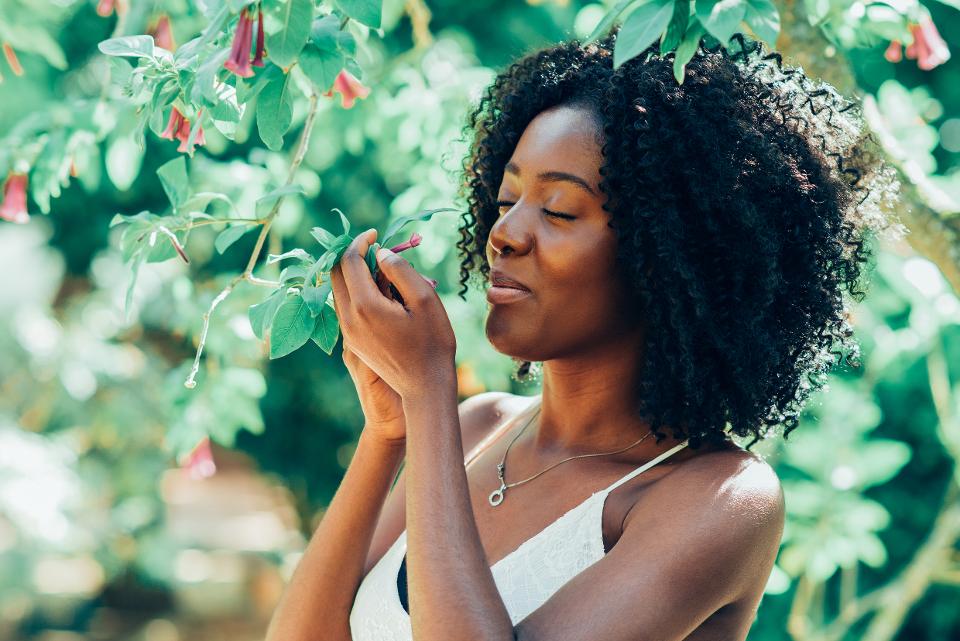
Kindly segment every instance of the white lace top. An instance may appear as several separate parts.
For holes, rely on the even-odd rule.
[[[684,441],[634,470],[603,490],[598,491],[551,523],[490,568],[496,584],[514,626],[521,621],[568,581],[605,555],[602,528],[602,514],[606,496],[614,489],[687,446],[688,441]],[[359,587],[349,619],[353,641],[412,641],[412,629],[409,615],[401,603],[397,587],[398,574],[406,552],[406,529],[366,576]]]

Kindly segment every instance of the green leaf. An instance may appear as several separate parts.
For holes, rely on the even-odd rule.
[[[120,135],[111,141],[107,150],[105,161],[108,176],[116,188],[120,191],[127,191],[139,175],[145,150],[137,145],[130,136]]]
[[[336,241],[336,237],[324,228],[318,227],[314,227],[311,231],[311,235],[326,249],[330,249]]]
[[[186,162],[183,156],[178,157],[166,163],[158,168],[156,173],[160,179],[163,187],[174,209],[178,210],[181,205],[186,201],[189,194],[189,185],[186,167]]]
[[[219,233],[214,242],[216,250],[219,254],[223,254],[227,249],[244,235],[254,227],[251,225],[241,224],[228,227]]]
[[[682,84],[685,73],[685,66],[694,56],[698,48],[700,41],[705,32],[699,21],[695,20],[688,28],[683,40],[678,46],[675,55],[674,63],[673,67],[674,75],[678,83]]]
[[[400,232],[404,226],[411,222],[428,220],[435,214],[440,212],[449,211],[453,212],[458,210],[451,208],[438,208],[407,216],[403,216],[394,221],[388,228],[384,235],[382,242],[383,246],[391,246],[396,243],[391,242],[394,236]],[[347,246],[350,244],[348,240]]]
[[[688,24],[691,8],[691,0],[676,0],[670,22],[660,42],[660,54],[665,55],[676,48],[682,40]]]
[[[626,18],[617,38],[614,50],[614,69],[619,68],[622,64],[638,55],[658,39],[670,23],[674,10],[673,0],[651,0],[633,10]]]
[[[154,55],[154,44],[153,37],[149,35],[138,35],[134,36],[125,36],[101,41],[98,45],[98,49],[103,53],[107,55],[116,56],[146,58],[152,58]]]
[[[642,0],[620,0],[601,20],[587,39],[582,42],[581,46],[588,44],[604,36],[616,20],[630,5]]]
[[[772,47],[775,43],[780,30],[780,17],[777,9],[771,0],[748,0],[744,20],[756,35]]]
[[[342,211],[337,208],[333,208],[333,211],[335,211],[339,214],[344,234],[349,234],[351,226],[349,221]]]
[[[338,51],[330,51],[322,49],[313,44],[308,44],[303,50],[300,57],[300,65],[305,74],[314,86],[321,91],[330,90],[337,76],[344,66],[345,62],[344,56]]]
[[[286,294],[286,287],[281,287],[276,290],[266,299],[260,303],[251,306],[248,310],[248,316],[254,333],[258,338],[263,339],[267,331],[271,326],[275,315],[281,304],[284,302]]]
[[[376,277],[378,269],[378,263],[376,253],[381,246],[378,242],[375,242],[368,247],[367,254],[365,258],[365,261],[369,270],[373,277]]]
[[[299,348],[309,340],[314,331],[315,322],[308,305],[299,294],[286,299],[277,311],[270,329],[270,359],[275,359],[286,355]]]
[[[377,29],[381,28],[382,14],[382,8],[383,0],[335,0],[335,4],[346,14],[350,17],[367,26]]]
[[[289,251],[278,255],[270,254],[265,264],[270,264],[289,258],[296,258],[304,262],[313,262],[314,258],[306,251],[300,248],[296,248]]]
[[[261,138],[268,148],[275,152],[283,148],[283,136],[290,128],[293,114],[292,99],[288,87],[289,77],[281,72],[278,67],[272,66],[270,69],[272,73],[272,77],[261,93],[258,99],[256,114],[257,127]]]
[[[326,354],[331,355],[340,333],[339,324],[334,308],[326,304],[322,306],[316,317],[315,323],[311,338]]]
[[[297,184],[289,184],[271,191],[257,199],[256,203],[261,204],[273,201],[291,194],[303,195],[305,192],[302,186]]]
[[[288,283],[298,280],[305,281],[308,270],[307,266],[303,263],[290,265],[281,271],[279,279],[282,283]]]
[[[320,313],[328,298],[332,289],[332,282],[329,280],[317,287],[311,286],[304,286],[302,290],[301,295],[309,307],[312,315],[315,316]]]
[[[219,100],[215,85],[215,81],[226,60],[229,56],[230,48],[224,48],[207,59],[198,69],[195,76],[195,81],[191,93],[191,97],[194,102],[200,102],[200,97],[212,104],[217,104]]]
[[[696,14],[705,30],[716,38],[724,47],[730,38],[736,31],[739,24],[744,18],[747,7],[747,0],[696,0]]]
[[[313,15],[313,0],[288,0],[281,2],[270,0],[267,6],[268,12],[281,24],[280,29],[272,33],[266,33],[266,50],[271,61],[280,66],[286,68],[296,61],[309,36]]]

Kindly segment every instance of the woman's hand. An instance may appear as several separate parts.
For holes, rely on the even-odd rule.
[[[396,392],[402,401],[423,394],[439,382],[455,376],[456,339],[448,317],[440,299],[429,283],[403,258],[389,252],[377,262],[386,281],[378,288],[364,259],[369,247],[376,238],[376,230],[371,229],[355,238],[331,273],[335,308],[344,340],[352,352],[388,387]],[[383,287],[395,286],[403,300],[403,304],[383,294]]]
[[[401,397],[372,370],[351,350],[348,342],[344,336],[343,347],[343,360],[356,387],[366,423],[364,427],[364,431],[384,442],[391,444],[404,444],[406,440],[406,426]]]

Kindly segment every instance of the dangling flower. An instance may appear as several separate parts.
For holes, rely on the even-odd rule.
[[[344,69],[337,76],[333,85],[332,89],[322,95],[332,97],[334,91],[338,91],[341,95],[342,107],[350,109],[357,98],[366,98],[370,91],[369,87],[366,87],[355,77],[351,73]]]
[[[228,59],[224,62],[224,67],[243,78],[247,78],[253,75],[250,60],[252,37],[252,20],[249,16],[246,9],[241,11]]]
[[[155,45],[169,51],[175,51],[176,47],[175,41],[173,37],[172,28],[169,16],[165,14],[161,14],[156,20],[151,28],[146,32],[153,37]]]
[[[107,17],[111,15],[114,11],[115,7],[115,0],[99,0],[96,9],[97,14],[102,17]]]
[[[23,224],[28,222],[29,218],[27,210],[26,191],[28,178],[26,174],[10,172],[3,186],[3,199],[0,205],[0,218],[15,223]]]
[[[176,138],[184,118],[175,105],[171,110],[171,111],[166,128],[160,135],[161,138],[172,140]]]
[[[902,60],[902,45],[899,40],[891,41],[884,54],[885,59],[893,63],[898,62]]]
[[[916,59],[921,70],[930,70],[950,59],[950,54],[947,44],[940,35],[930,16],[926,15],[919,24],[911,24],[909,27],[914,40],[906,49],[906,58],[911,59]]]
[[[263,19],[263,12],[261,8],[258,12],[257,34],[255,56],[252,65],[258,67],[263,67],[264,63],[263,59],[264,53],[264,42]]]
[[[205,145],[205,140],[202,125],[198,125],[198,131],[192,146],[188,146],[189,139],[191,128],[190,120],[182,115],[176,107],[172,107],[170,116],[165,130],[161,133],[160,137],[166,139],[173,140],[175,139],[181,141],[177,151],[192,154],[195,146],[201,146]],[[197,113],[199,118],[200,112]]]
[[[185,457],[182,465],[188,472],[192,479],[198,480],[212,476],[216,471],[216,465],[214,461],[209,437],[204,437],[190,453]]]
[[[14,75],[19,76],[23,76],[23,69],[13,48],[7,43],[3,43],[2,47],[4,55]]]

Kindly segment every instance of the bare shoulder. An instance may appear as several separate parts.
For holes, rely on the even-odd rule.
[[[726,584],[732,588],[734,598],[755,598],[766,582],[780,546],[785,520],[785,500],[779,477],[770,465],[754,453],[736,447],[729,450],[709,452],[680,463],[674,472],[664,477],[646,497],[641,497],[629,512],[624,532],[630,529],[630,520],[647,533],[656,531],[688,549],[695,547],[703,552],[702,563],[709,559],[718,577],[725,575]]]
[[[683,485],[690,497],[691,509],[698,502],[702,508],[705,500],[717,514],[715,518],[728,519],[739,524],[741,528],[760,529],[756,533],[779,537],[785,514],[784,495],[780,480],[774,469],[761,457],[740,447],[735,447],[728,450],[712,452],[689,460],[677,470],[678,474],[677,482]]]

